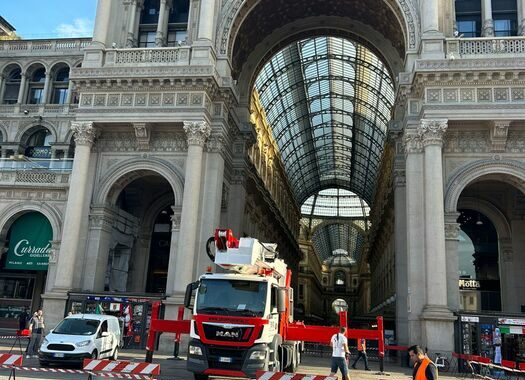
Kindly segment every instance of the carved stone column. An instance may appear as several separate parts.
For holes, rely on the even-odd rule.
[[[172,206],[173,214],[171,217],[171,232],[170,253],[168,267],[166,294],[167,296],[171,296],[174,292],[176,267],[177,250],[180,236],[181,216],[181,208],[178,206]]]
[[[85,195],[90,182],[88,174],[92,146],[96,137],[96,130],[92,122],[71,122],[71,128],[74,132],[74,136],[76,145],[72,171],[64,220],[61,246],[59,256],[57,270],[60,274],[55,281],[54,291],[66,292],[72,289],[75,263],[79,254],[78,250],[80,235],[81,222],[85,217],[84,213]]]
[[[171,6],[171,0],[161,0],[160,2],[159,17],[158,21],[156,34],[156,38],[155,42],[157,47],[161,47],[166,46],[167,35],[168,31],[168,26],[169,10]]]
[[[42,104],[46,104],[50,102],[49,101],[50,93],[49,95],[50,89],[50,83],[52,78],[51,73],[52,72],[46,71],[45,75],[45,79],[43,91],[43,95],[42,95],[40,103]]]
[[[107,37],[112,19],[111,4],[113,0],[98,0],[95,20],[95,24],[93,32],[93,37],[92,41],[93,45],[98,45],[104,48]]]
[[[460,226],[456,219],[459,217],[459,212],[445,213],[445,242],[446,252],[447,296],[447,302],[448,306],[451,311],[459,311],[459,279],[458,272],[459,268],[458,253],[458,249]]]
[[[454,318],[447,306],[447,286],[444,211],[442,153],[443,137],[448,125],[447,119],[431,120],[423,119],[418,127],[418,131],[424,148],[424,183],[425,203],[424,207],[425,217],[425,265],[426,303],[421,316],[423,321],[423,342],[431,351],[452,352],[454,348],[453,333],[453,324]]]
[[[135,35],[135,31],[137,22],[137,17],[140,18],[140,13],[139,15],[137,11],[138,7],[138,2],[141,0],[132,0],[130,5],[129,14],[130,14],[129,19],[128,27],[127,32],[126,47],[130,48],[134,47],[134,40],[139,37]]]
[[[518,31],[518,35],[523,36],[525,35],[525,0],[518,0],[518,24],[519,22]]]
[[[89,228],[86,257],[83,281],[83,290],[98,292],[103,291],[104,289],[109,253],[111,246],[113,223],[113,212],[108,208],[104,206],[92,207],[89,217]]]
[[[26,94],[26,89],[27,77],[25,72],[24,72],[22,73],[21,74],[21,79],[18,96],[17,102],[18,104],[22,104],[26,101],[24,101]]]
[[[201,186],[203,159],[203,151],[205,143],[211,133],[211,128],[206,121],[201,121],[197,122],[184,122],[184,130],[187,136],[188,147],[181,217],[180,237],[177,250],[175,273],[174,295],[182,301],[186,286],[193,278],[193,265],[199,252],[202,252],[203,247],[196,247],[198,224],[198,217],[200,210]]]
[[[203,39],[213,41],[213,34],[214,30],[215,16],[216,0],[201,0],[200,9],[200,13],[198,21],[199,22],[198,29],[198,39]]]
[[[482,0],[481,6],[482,10],[482,36],[487,37],[494,37],[494,24],[492,14],[492,0]]]
[[[421,328],[420,317],[425,301],[425,295],[416,284],[424,284],[424,273],[423,269],[425,264],[423,252],[424,252],[424,236],[425,232],[424,217],[423,154],[421,139],[414,129],[406,129],[404,135],[406,194],[406,239],[407,261],[407,293],[406,310],[408,321],[408,342],[421,342]]]
[[[498,243],[500,272],[506,274],[500,278],[500,285],[501,303],[502,311],[507,312],[520,312],[521,304],[524,302],[520,302],[521,299],[516,297],[516,290],[520,287],[522,282],[520,276],[516,275],[517,269],[516,271],[517,264],[514,259],[514,251],[512,242],[512,238],[509,237],[505,238],[500,238]]]
[[[196,258],[194,271],[194,278],[200,275],[212,263],[206,253],[204,247],[209,237],[213,235],[214,231],[220,224],[220,218],[224,177],[224,169],[225,163],[224,156],[227,143],[225,131],[215,131],[208,140],[205,147],[205,161],[204,163],[202,204],[199,229],[200,232],[197,245],[198,256]]]
[[[439,33],[439,0],[426,0],[422,2],[422,10],[421,8],[422,13],[421,17],[422,21],[422,30],[423,34],[434,33]]]

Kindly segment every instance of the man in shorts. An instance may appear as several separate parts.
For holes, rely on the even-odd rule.
[[[346,327],[341,327],[340,332],[332,336],[331,341],[331,345],[333,350],[331,364],[331,372],[330,376],[335,376],[338,369],[340,370],[345,380],[350,380],[350,377],[347,363],[346,356],[350,354],[348,347],[348,341],[345,335],[346,331]]]

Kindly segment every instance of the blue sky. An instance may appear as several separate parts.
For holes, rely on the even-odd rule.
[[[0,0],[0,15],[6,19],[10,24],[14,26],[18,35],[25,39],[40,38],[79,37],[88,37],[92,36],[97,0]]]

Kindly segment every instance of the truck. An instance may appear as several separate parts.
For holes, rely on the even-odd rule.
[[[292,273],[278,254],[276,243],[263,243],[252,237],[235,238],[230,229],[217,229],[206,245],[207,254],[219,269],[215,273],[209,270],[187,286],[184,305],[192,310],[192,320],[182,320],[182,314],[179,310],[179,321],[157,320],[159,305],[154,305],[147,347],[146,361],[151,361],[157,332],[175,332],[180,342],[180,334],[189,334],[187,357],[187,369],[193,373],[196,380],[207,380],[209,376],[245,377],[254,378],[257,371],[279,371],[294,372],[300,362],[305,341],[328,344],[331,336],[340,330],[338,326],[307,326],[293,318],[293,289],[291,285]],[[378,317],[378,330],[347,330],[347,336],[379,340],[379,351],[384,353],[382,318]],[[347,325],[346,310],[339,314],[341,327]]]

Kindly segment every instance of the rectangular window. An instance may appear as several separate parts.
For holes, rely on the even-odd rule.
[[[43,88],[31,88],[29,94],[28,104],[40,104],[43,99]]]
[[[481,0],[455,0],[456,20],[456,26],[459,34],[466,38],[479,37],[481,36],[481,27],[482,23],[481,16]]]
[[[187,37],[187,30],[169,30],[168,34],[167,45],[168,47],[172,47],[179,46],[185,42]]]
[[[53,96],[52,103],[55,104],[65,104],[67,99],[68,89],[66,88],[55,88],[53,92]]]
[[[492,17],[494,21],[494,33],[496,37],[502,37],[513,36],[517,35],[517,4],[516,0],[492,0]]]
[[[5,85],[5,89],[3,103],[6,104],[13,104],[17,103],[20,85],[19,83],[17,84],[7,84]]]
[[[31,299],[33,294],[34,278],[2,278],[0,281],[0,298],[21,299]]]
[[[155,44],[156,32],[150,31],[146,31],[148,32],[141,32],[139,36],[139,47],[144,47],[148,48],[155,47]]]

